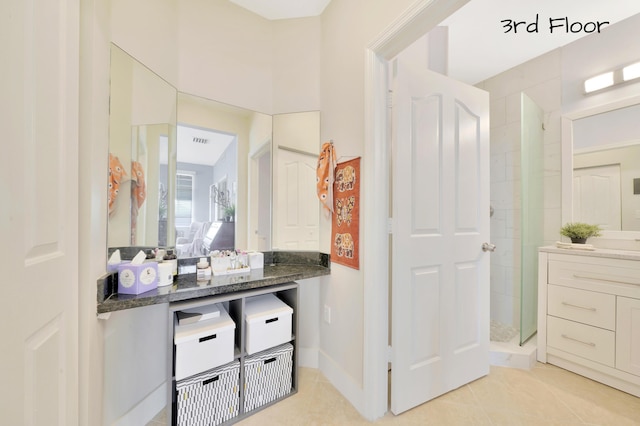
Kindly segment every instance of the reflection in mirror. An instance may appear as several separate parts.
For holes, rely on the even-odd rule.
[[[112,44],[111,53],[109,142],[109,185],[108,244],[109,248],[136,246],[147,247],[172,246],[174,242],[173,209],[171,201],[174,196],[174,181],[168,178],[175,171],[176,105],[176,89],[118,47]]]
[[[640,105],[633,105],[573,121],[573,220],[598,224],[606,231],[640,231],[640,145],[640,122],[637,118],[640,113]]]
[[[270,208],[271,189],[270,147],[272,128],[272,121],[270,116],[180,92],[178,96],[178,135],[176,209],[176,247],[179,257],[197,257],[214,250],[239,249],[264,249],[271,239]]]
[[[316,179],[316,172],[320,143],[320,111],[311,111],[273,115],[274,184],[273,233],[273,248],[281,250],[319,250],[319,222],[321,208],[317,198]]]

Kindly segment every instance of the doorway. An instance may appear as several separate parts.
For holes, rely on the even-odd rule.
[[[405,12],[393,25],[366,48],[365,99],[365,137],[367,141],[364,151],[365,164],[363,168],[363,177],[368,183],[364,188],[363,204],[364,232],[367,236],[367,249],[363,254],[365,267],[363,272],[366,285],[364,289],[364,363],[362,412],[371,420],[382,417],[387,412],[389,350],[387,333],[381,332],[389,328],[389,317],[379,313],[388,312],[389,300],[389,264],[379,259],[389,259],[390,251],[389,235],[387,231],[390,205],[390,194],[380,188],[390,188],[390,146],[388,142],[389,126],[387,115],[388,94],[387,73],[388,61],[420,37],[436,27],[442,20],[467,3],[467,0],[458,0],[450,2],[420,2]]]

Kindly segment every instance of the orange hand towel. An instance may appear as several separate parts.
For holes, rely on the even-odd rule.
[[[132,161],[132,191],[135,196],[135,199],[137,203],[137,208],[141,207],[144,202],[146,198],[146,188],[144,171],[143,167],[140,163],[136,161]]]
[[[108,211],[110,215],[115,210],[115,201],[119,191],[119,186],[123,181],[127,174],[122,165],[119,158],[109,153],[109,157],[108,188]]]
[[[317,194],[325,209],[333,214],[333,189],[335,169],[337,163],[335,150],[332,142],[325,142],[322,146],[318,160],[317,171]]]

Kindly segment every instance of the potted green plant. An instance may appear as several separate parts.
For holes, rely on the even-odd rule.
[[[601,228],[597,225],[593,225],[585,223],[579,222],[572,223],[568,223],[563,226],[560,231],[560,234],[569,238],[570,238],[572,243],[584,244],[588,238],[592,237],[596,237],[601,235]]]
[[[234,220],[235,214],[235,206],[234,204],[230,204],[230,205],[224,208],[224,213],[227,221],[230,222]]]

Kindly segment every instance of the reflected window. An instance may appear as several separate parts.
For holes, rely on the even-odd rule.
[[[214,190],[217,194],[216,206],[215,211],[215,221],[224,221],[227,215],[227,210],[231,203],[229,192],[227,186],[227,180],[228,179],[224,178],[217,183]]]
[[[190,227],[193,220],[193,210],[194,188],[195,175],[178,171],[176,175],[176,195],[175,218],[175,225],[177,228]]]

